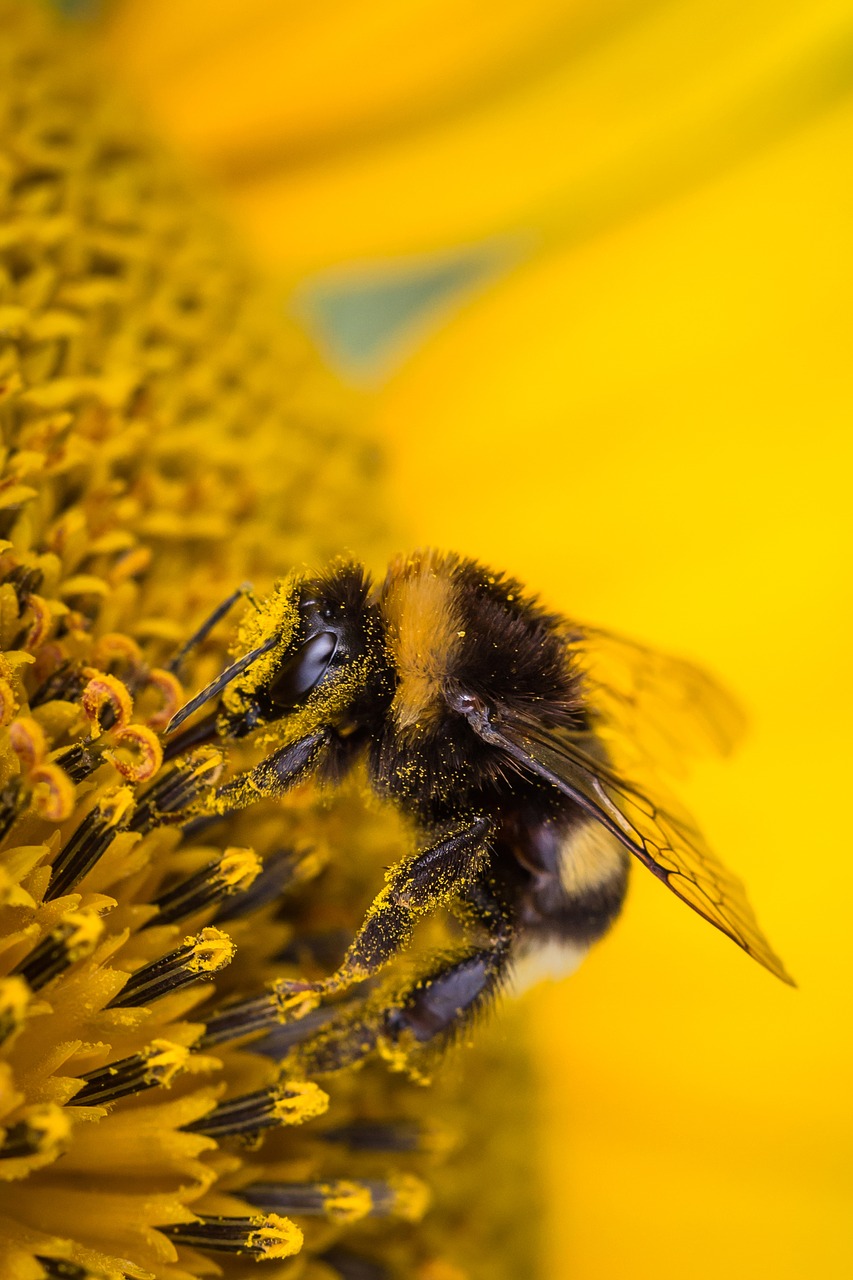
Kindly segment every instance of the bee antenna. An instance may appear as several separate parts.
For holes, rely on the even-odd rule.
[[[273,635],[230,666],[182,707],[172,718],[165,730],[165,736],[171,735],[183,724],[185,720],[199,708],[219,695],[224,688],[240,675],[260,657],[280,642],[280,636]]]

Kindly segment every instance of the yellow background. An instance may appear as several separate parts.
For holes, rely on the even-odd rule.
[[[384,394],[383,421],[393,459],[392,490],[402,497],[415,541],[438,541],[511,568],[563,609],[712,663],[742,696],[753,724],[745,747],[731,763],[701,768],[686,793],[717,848],[746,881],[760,920],[801,986],[794,992],[772,979],[638,870],[623,921],[573,978],[541,992],[534,1001],[546,1095],[543,1106],[551,1188],[550,1227],[556,1274],[567,1278],[842,1277],[851,1268],[851,1127],[850,916],[853,881],[844,814],[850,791],[850,524],[849,175],[805,181],[817,147],[841,156],[853,122],[850,111],[765,158],[746,181],[742,173],[510,283],[498,335],[487,304],[472,306],[428,351],[413,359]],[[796,294],[797,308],[779,305],[784,293]]]
[[[389,458],[391,492],[410,541],[456,548],[514,572],[558,608],[712,664],[750,709],[751,735],[734,761],[702,766],[683,790],[724,859],[745,878],[763,927],[801,986],[794,992],[778,983],[638,869],[623,920],[574,977],[531,998],[542,1068],[542,1133],[549,1175],[547,1275],[563,1280],[842,1277],[851,1273],[851,863],[845,819],[851,791],[850,559],[853,242],[853,23],[846,3],[530,3],[291,4],[124,0],[105,33],[109,58],[170,134],[218,182],[256,252],[303,301],[317,280],[377,279],[486,245],[506,269],[427,316],[378,362],[361,368]]]

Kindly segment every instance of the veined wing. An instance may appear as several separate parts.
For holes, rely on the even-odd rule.
[[[692,819],[616,773],[604,757],[603,747],[592,734],[577,735],[541,727],[532,717],[492,713],[477,699],[468,699],[459,707],[478,735],[485,741],[505,752],[516,764],[560,790],[605,827],[673,893],[784,982],[795,985],[759,927],[741,882],[722,864],[708,846]]]
[[[660,652],[616,634],[594,627],[574,626],[568,638],[572,658],[584,673],[587,699],[595,715],[598,729],[619,758],[646,760],[673,773],[682,773],[685,757],[727,754],[742,736],[746,718],[736,700],[709,672],[689,661]]]

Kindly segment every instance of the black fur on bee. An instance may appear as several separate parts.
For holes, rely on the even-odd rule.
[[[760,932],[738,882],[715,860],[690,820],[660,803],[614,768],[608,746],[614,731],[630,734],[632,717],[659,713],[673,687],[685,686],[688,730],[715,728],[732,708],[723,693],[704,673],[548,611],[513,579],[455,555],[426,551],[396,560],[378,585],[358,564],[341,561],[319,576],[292,577],[280,585],[240,633],[243,656],[177,714],[169,734],[205,703],[216,702],[203,731],[224,741],[253,735],[265,752],[260,765],[220,786],[213,803],[219,813],[248,804],[259,795],[280,795],[308,775],[334,783],[363,759],[371,787],[414,819],[423,842],[394,866],[336,972],[320,983],[293,985],[318,997],[343,991],[378,974],[409,942],[418,919],[445,906],[465,921],[464,942],[455,952],[436,957],[376,1020],[372,1036],[358,1023],[359,1044],[441,1041],[466,1024],[501,985],[513,960],[549,944],[576,956],[605,933],[622,907],[631,853],[682,899],[778,976],[791,981]],[[610,646],[639,671],[635,690],[609,688],[595,673],[595,649]],[[352,1048],[342,1042],[338,1058],[350,1059]],[[182,732],[199,742],[199,729]]]

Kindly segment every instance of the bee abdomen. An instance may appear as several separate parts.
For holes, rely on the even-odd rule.
[[[621,910],[627,887],[629,856],[618,841],[598,823],[584,817],[558,842],[550,842],[553,865],[546,865],[535,876],[529,892],[525,923],[530,934],[541,938],[585,946],[599,939],[609,928]]]

